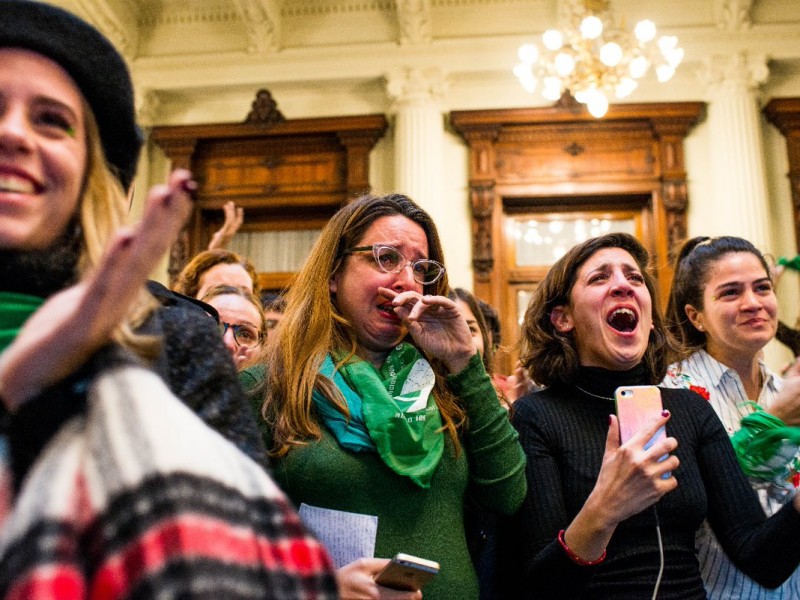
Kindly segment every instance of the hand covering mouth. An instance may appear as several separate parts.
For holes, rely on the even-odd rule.
[[[608,316],[607,323],[614,329],[621,332],[630,332],[634,330],[638,323],[638,317],[634,311],[628,308],[617,308]]]

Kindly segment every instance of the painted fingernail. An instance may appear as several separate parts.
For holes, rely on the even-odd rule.
[[[608,419],[609,424],[610,426],[613,422],[611,414],[610,416],[609,414]]]
[[[128,248],[132,243],[133,241],[133,237],[129,235],[125,235],[120,239],[119,243],[120,247],[124,248]]]
[[[196,181],[190,179],[182,181],[181,186],[182,190],[194,200],[196,199],[197,195],[198,186]]]
[[[661,416],[664,417],[666,417],[665,418],[670,416],[670,412],[668,410],[664,409],[663,411],[662,409]]]

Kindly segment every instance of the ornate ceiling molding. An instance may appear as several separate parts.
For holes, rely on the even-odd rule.
[[[755,3],[755,0],[715,0],[714,5],[714,12],[717,28],[721,31],[732,32],[750,30],[752,23],[751,11]]]
[[[252,54],[262,54],[266,52],[273,52],[279,50],[281,23],[280,8],[278,0],[233,0],[233,3],[243,22],[248,36],[247,53]]]
[[[107,0],[76,0],[77,6],[87,21],[104,33],[129,63],[136,57],[138,49],[138,36],[137,17],[129,3],[112,3]]]
[[[220,3],[200,3],[190,6],[172,7],[167,11],[155,12],[142,9],[139,19],[139,26],[152,28],[167,25],[179,25],[197,23],[225,23],[238,22],[241,18],[238,10],[231,3],[224,2]],[[81,0],[88,2],[92,0]]]
[[[401,46],[412,45],[423,45],[430,44],[433,40],[431,18],[431,0],[396,0],[396,5],[399,28],[399,42]]]
[[[364,0],[360,1],[354,0],[349,1],[333,0],[293,0],[289,2],[285,2],[281,12],[284,17],[294,17],[311,16],[344,13],[373,12],[393,12],[395,4],[394,0]]]

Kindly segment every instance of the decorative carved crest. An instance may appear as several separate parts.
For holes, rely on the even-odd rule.
[[[584,106],[576,100],[569,90],[565,89],[557,101],[552,105],[556,108],[565,109],[574,112],[580,112],[584,110]]]
[[[245,119],[245,123],[265,125],[273,125],[283,123],[286,119],[278,109],[277,104],[267,89],[262,89],[257,92],[255,99],[252,104],[251,110]]]

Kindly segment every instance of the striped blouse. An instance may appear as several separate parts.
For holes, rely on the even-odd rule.
[[[692,389],[707,399],[712,406],[730,435],[739,430],[742,417],[752,413],[754,409],[750,405],[741,380],[736,371],[722,364],[703,350],[699,350],[682,363],[671,365],[662,385],[666,387]],[[718,543],[707,521],[700,530],[697,537],[698,556],[706,589],[710,600],[800,600],[800,568],[782,585],[775,589],[764,588],[748,577],[733,565]],[[783,486],[751,480],[767,515],[773,514],[785,502],[789,501],[791,497]],[[762,408],[769,408],[782,388],[782,379],[770,371],[762,361],[760,365],[763,386],[757,402]]]

